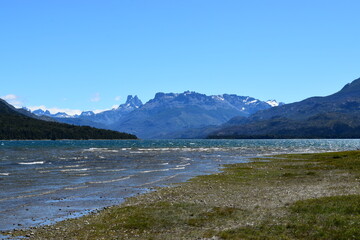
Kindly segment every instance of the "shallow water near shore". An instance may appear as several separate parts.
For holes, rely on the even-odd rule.
[[[194,176],[213,173],[220,170],[222,164],[245,162],[252,157],[285,153],[307,153],[333,151],[355,150],[360,148],[360,140],[145,140],[75,141],[66,140],[62,141],[0,141],[0,231],[50,224],[64,219],[77,217],[108,206],[119,204],[127,197],[148,191],[153,187],[164,186],[185,181]]]

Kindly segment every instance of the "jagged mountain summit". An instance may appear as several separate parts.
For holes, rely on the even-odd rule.
[[[130,132],[136,134],[142,138],[171,138],[179,136],[179,133],[190,129],[214,125],[219,125],[227,121],[233,117],[239,115],[246,117],[260,110],[271,108],[270,104],[253,98],[227,94],[207,96],[208,95],[187,91],[183,93],[157,93],[154,98],[149,101],[140,108],[133,111],[126,115],[119,121],[110,126],[110,129],[114,129],[122,131],[125,129]],[[181,133],[181,137],[187,137],[187,136]]]
[[[123,110],[128,109],[126,110],[131,111],[140,107],[144,104],[142,102],[135,94],[134,98],[132,95],[129,95],[126,100],[125,104],[120,105],[117,110],[121,109]]]
[[[54,118],[71,118],[75,116],[68,115],[68,114],[64,112],[60,112],[53,114],[51,114],[49,110],[45,110],[45,111],[41,109],[37,109],[37,110],[32,111],[32,113],[40,117],[44,116]]]
[[[32,113],[38,116],[45,116],[43,115],[47,116],[51,116],[51,114],[49,110],[45,110],[45,111],[41,109],[37,109],[37,110],[32,111]]]
[[[259,111],[283,104],[275,101],[270,101],[266,102],[250,97],[242,96],[238,96],[234,94],[226,94],[209,96],[195,92],[187,91],[183,93],[157,93],[154,98],[143,104],[137,96],[129,96],[124,104],[121,104],[118,108],[95,114],[88,112],[83,112],[81,115],[69,117],[54,117],[57,121],[79,125],[86,125],[120,131],[124,131],[132,133],[142,138],[160,138],[189,137],[185,134],[178,134],[190,129],[214,125],[221,125],[233,117],[238,116],[247,117]]]
[[[266,110],[260,111],[246,119],[242,118],[235,118],[231,120],[220,129],[210,134],[212,138],[360,138],[360,78],[348,84],[336,93],[325,97],[312,97],[299,102],[284,105]]]

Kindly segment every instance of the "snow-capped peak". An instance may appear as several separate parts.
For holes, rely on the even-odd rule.
[[[71,118],[73,117],[64,112],[59,112],[55,114],[50,115],[53,117],[62,118]]]
[[[276,107],[280,105],[280,103],[275,100],[269,100],[265,102],[270,105],[272,107]]]
[[[95,115],[96,114],[92,111],[84,111],[79,115],[85,117],[86,117]]]

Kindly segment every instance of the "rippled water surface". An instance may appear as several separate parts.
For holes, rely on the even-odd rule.
[[[281,153],[338,151],[360,149],[360,140],[181,140],[85,141],[63,141],[0,141],[0,230],[7,230],[47,224],[67,218],[76,217],[97,209],[120,203],[127,197],[147,191],[152,187],[168,185],[172,183],[181,182],[197,175],[216,172],[222,164],[243,162],[254,156],[276,154]]]

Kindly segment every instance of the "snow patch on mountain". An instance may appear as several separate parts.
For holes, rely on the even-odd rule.
[[[272,107],[276,107],[282,104],[280,103],[275,100],[269,100],[265,102],[270,105]]]

